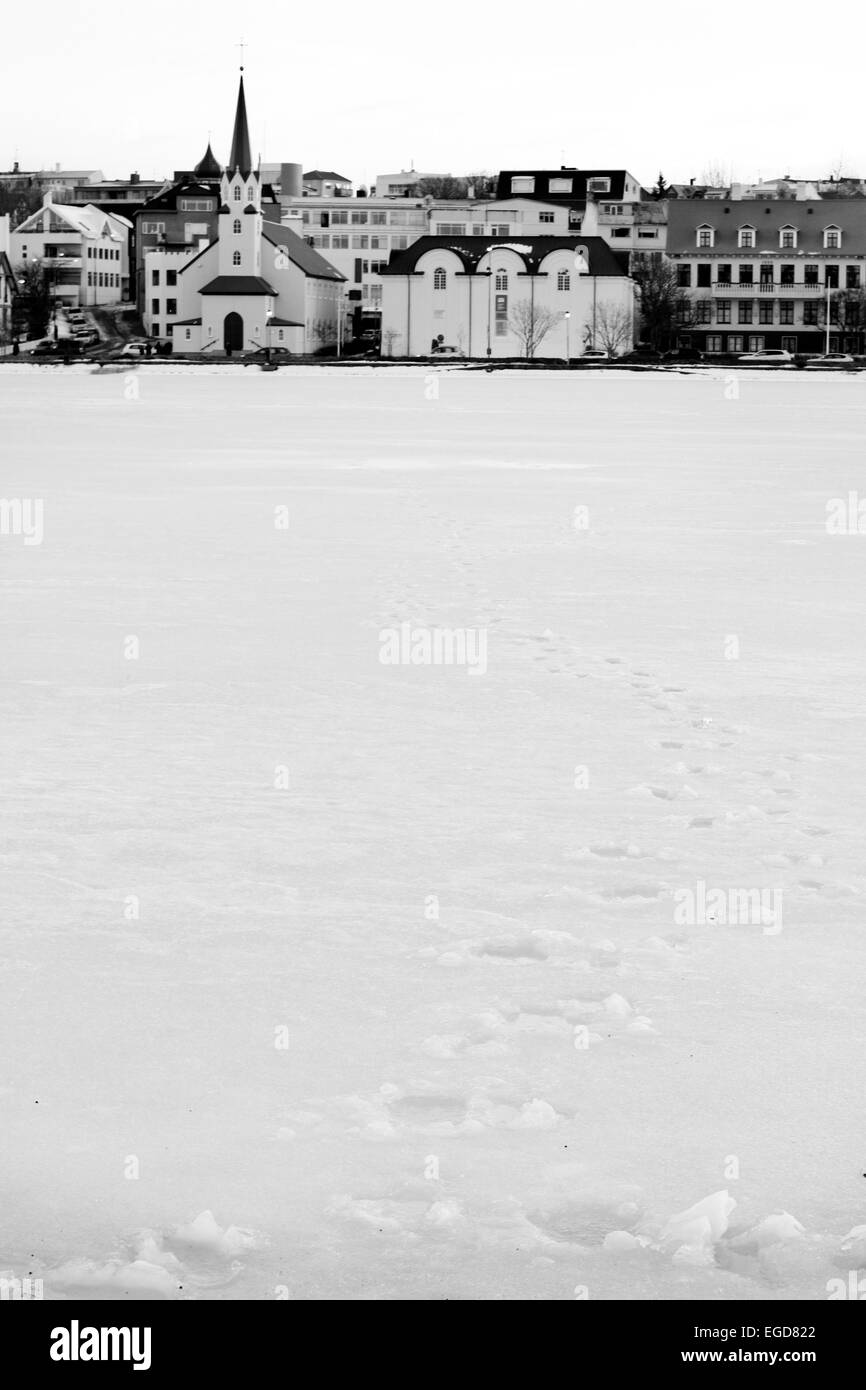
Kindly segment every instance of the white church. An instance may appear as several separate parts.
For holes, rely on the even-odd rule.
[[[241,73],[230,158],[222,174],[217,240],[201,242],[195,247],[165,245],[147,253],[144,259],[145,297],[144,323],[149,334],[169,339],[177,352],[241,353],[267,347],[284,349],[302,355],[337,345],[345,277],[291,229],[269,223],[263,231],[261,170],[253,169],[243,79]]]

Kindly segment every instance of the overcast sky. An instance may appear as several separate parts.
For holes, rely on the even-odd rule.
[[[359,183],[407,167],[454,174],[520,166],[626,167],[648,185],[663,171],[668,181],[686,181],[715,165],[742,181],[779,176],[822,177],[835,170],[866,176],[866,116],[863,109],[865,7],[850,2],[823,9],[812,0],[760,5],[740,0],[707,8],[682,0],[626,0],[601,6],[554,0],[544,5],[446,0],[424,5],[393,0],[242,6],[221,1],[152,0],[137,6],[64,0],[41,0],[37,6],[4,7],[0,94],[0,166],[101,168],[106,176],[162,176],[199,160],[210,133],[218,159],[228,157],[241,37],[246,40],[246,84],[253,150],[265,159],[336,170]]]

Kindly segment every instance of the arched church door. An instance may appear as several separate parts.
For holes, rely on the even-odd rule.
[[[240,351],[243,347],[243,319],[237,312],[230,312],[224,318],[224,350],[229,351]]]

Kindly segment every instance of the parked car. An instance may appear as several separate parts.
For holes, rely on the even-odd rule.
[[[684,347],[674,348],[663,354],[663,361],[690,363],[702,362],[704,359],[704,354],[696,348]]]
[[[247,352],[244,356],[244,360],[258,363],[269,360],[283,360],[291,358],[292,354],[287,348],[279,346],[274,346],[269,348],[263,347]]]
[[[784,349],[766,349],[739,356],[738,361],[754,365],[791,365],[795,362],[793,354]]]
[[[638,344],[620,359],[623,363],[650,364],[659,363],[664,359],[661,352],[648,344]]]
[[[839,369],[852,367],[856,365],[854,358],[849,354],[838,352],[834,352],[809,357],[805,363],[805,368],[822,369]]]
[[[610,359],[608,353],[601,349],[593,348],[587,348],[580,356],[580,361],[606,361]]]
[[[433,355],[463,356],[461,350],[456,346],[440,343],[433,351]]]
[[[63,359],[81,355],[81,345],[75,340],[68,338],[62,338],[55,342],[50,339],[42,340],[35,348],[31,349],[28,355],[38,357],[55,357]]]

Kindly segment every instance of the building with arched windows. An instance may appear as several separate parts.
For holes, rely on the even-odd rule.
[[[472,235],[467,237],[423,237],[406,250],[393,255],[383,276],[382,352],[391,356],[428,356],[435,342],[470,357],[576,357],[590,345],[621,354],[632,349],[635,331],[635,287],[624,262],[601,237],[541,236],[512,241]]]
[[[243,79],[241,75],[229,162],[219,177],[215,237],[202,236],[196,246],[158,247],[145,256],[145,326],[152,337],[170,339],[176,352],[237,353],[268,347],[282,347],[299,355],[337,345],[344,276],[288,227],[264,220],[263,187],[259,169],[253,167]]]

